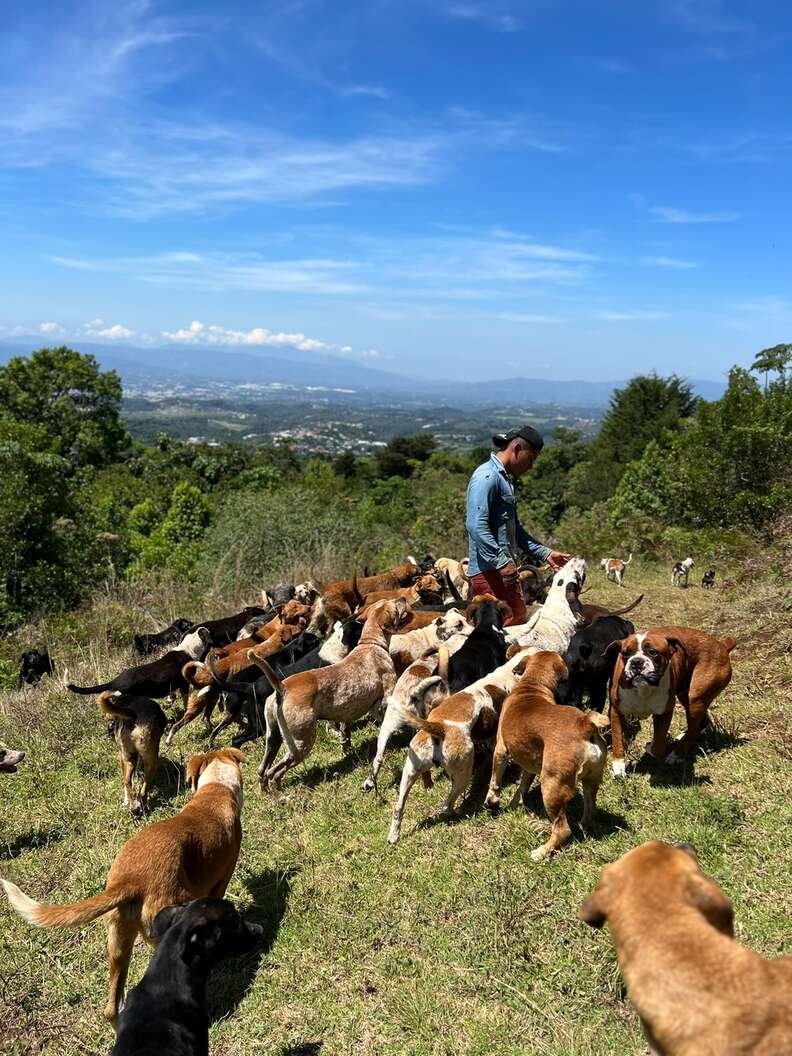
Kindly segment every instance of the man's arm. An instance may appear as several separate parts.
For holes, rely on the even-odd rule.
[[[516,516],[516,541],[519,547],[533,559],[536,565],[540,565],[544,563],[552,552],[551,548],[544,545],[527,533]]]
[[[501,551],[490,527],[489,520],[490,504],[494,493],[493,483],[495,478],[491,474],[477,479],[472,478],[469,486],[467,498],[466,529],[481,558],[497,567],[510,559],[508,553]]]

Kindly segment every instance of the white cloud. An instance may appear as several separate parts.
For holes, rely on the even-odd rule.
[[[671,269],[684,270],[697,268],[699,265],[695,262],[662,256],[656,257],[648,257],[642,258],[642,264],[646,266],[658,267]]]
[[[39,330],[40,332],[49,336],[56,336],[64,334],[65,332],[64,328],[59,324],[55,322],[47,322],[39,324]]]
[[[102,338],[110,340],[125,340],[136,336],[138,331],[126,327],[120,324],[116,324],[109,326],[105,326],[102,319],[97,318],[83,325],[77,332],[78,336],[89,337]]]
[[[445,13],[448,17],[459,20],[480,22],[502,32],[513,32],[521,29],[521,23],[504,5],[496,3],[495,0],[488,0],[484,3],[468,2],[461,0],[455,0],[446,6]]]
[[[391,98],[387,90],[380,85],[355,84],[342,87],[340,91],[343,96],[367,96],[387,101]]]
[[[619,322],[626,321],[654,321],[669,318],[669,313],[661,311],[651,310],[628,310],[624,311],[601,311],[596,314],[596,318],[605,321]]]
[[[230,329],[219,325],[207,325],[195,319],[189,327],[173,331],[161,331],[162,336],[175,343],[186,344],[200,344],[234,346],[256,346],[295,347],[302,351],[328,350],[332,347],[321,341],[308,337],[301,333],[275,333],[265,328],[257,327],[247,331]]]
[[[507,313],[499,313],[494,317],[500,320],[510,322],[529,325],[558,324],[565,322],[563,318],[556,316],[542,314],[526,313],[517,312],[513,313],[505,312]]]
[[[652,206],[650,211],[656,222],[676,224],[694,224],[709,223],[732,222],[740,219],[741,214],[737,212],[702,212],[698,213],[672,207]]]

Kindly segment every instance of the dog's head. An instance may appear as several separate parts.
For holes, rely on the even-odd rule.
[[[568,677],[568,668],[562,657],[557,652],[530,648],[522,656],[514,670],[519,677],[521,686],[539,685],[554,692],[561,681]]]
[[[169,948],[175,948],[180,959],[187,963],[193,970],[206,973],[215,965],[226,958],[248,952],[256,946],[263,929],[258,925],[245,922],[231,902],[224,899],[206,897],[185,904],[168,906],[159,912],[152,923],[151,932],[152,938],[159,942],[166,941]]]
[[[26,753],[13,750],[0,743],[0,773],[15,773],[18,766],[23,762]]]
[[[684,653],[684,647],[680,639],[665,636],[658,631],[651,629],[643,634],[631,634],[626,638],[612,642],[603,652],[606,657],[615,656],[622,666],[619,685],[632,688],[643,686],[658,686],[675,654],[680,650]]]
[[[297,585],[294,589],[294,599],[310,607],[319,595],[319,590],[312,581],[308,580]]]
[[[177,647],[180,650],[185,652],[195,660],[202,660],[212,643],[211,634],[206,627],[198,627],[196,630],[186,634]]]
[[[628,925],[631,912],[641,907],[645,913],[647,901],[655,897],[661,897],[659,928],[668,913],[682,907],[695,909],[714,927],[728,936],[733,936],[733,908],[731,902],[715,882],[701,871],[695,849],[689,844],[670,845],[657,841],[650,841],[630,851],[602,871],[598,885],[589,897],[584,900],[579,911],[581,918],[592,927],[601,928],[608,919],[618,916]],[[636,914],[636,927],[642,925]]]
[[[223,767],[235,767],[241,786],[240,764],[246,761],[246,756],[238,748],[227,748],[193,756],[187,762],[185,774],[188,785],[195,792],[201,784],[200,777],[214,764],[218,764],[218,768]],[[213,774],[207,774],[207,783],[209,778]]]
[[[420,599],[423,603],[438,602],[442,600],[443,592],[443,587],[440,581],[432,574],[427,573],[421,576],[414,585]]]
[[[512,611],[509,605],[505,602],[497,599],[491,594],[481,594],[475,596],[467,609],[467,619],[475,628],[486,627],[495,627],[501,630],[505,620],[511,617]]]
[[[442,642],[446,641],[454,635],[464,630],[470,626],[463,613],[456,609],[450,609],[434,621],[438,641]]]
[[[538,567],[531,565],[523,567],[519,574],[519,580],[522,594],[526,603],[543,602],[547,596],[548,584]]]
[[[393,633],[408,623],[412,615],[412,610],[405,599],[401,598],[379,601],[370,608],[368,619],[374,618],[383,631]]]
[[[427,553],[419,563],[420,572],[424,575],[432,573],[435,568],[436,560],[434,556]]]
[[[295,598],[287,602],[278,609],[278,615],[282,624],[286,624],[296,626],[303,628],[307,626],[311,613],[311,606],[300,601]]]

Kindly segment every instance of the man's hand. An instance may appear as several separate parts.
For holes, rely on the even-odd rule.
[[[498,572],[504,581],[515,580],[518,576],[518,570],[514,563],[511,561],[497,569]]]
[[[557,551],[551,551],[546,560],[553,570],[557,571],[563,567],[567,563],[571,556],[570,554]]]

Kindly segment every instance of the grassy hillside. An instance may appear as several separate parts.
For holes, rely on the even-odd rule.
[[[626,1000],[607,929],[596,933],[577,920],[577,906],[596,882],[601,866],[648,838],[691,841],[709,871],[734,900],[740,940],[768,957],[792,952],[792,849],[792,714],[790,710],[789,593],[770,580],[747,580],[727,589],[671,589],[667,569],[633,563],[623,592],[592,570],[590,599],[616,605],[645,591],[636,625],[677,622],[738,639],[733,682],[716,704],[715,718],[692,769],[642,765],[625,783],[606,777],[599,796],[599,828],[593,838],[578,838],[550,862],[532,864],[529,851],[545,838],[548,826],[535,791],[528,811],[489,815],[481,807],[490,767],[480,768],[464,817],[456,823],[424,824],[447,790],[443,777],[429,793],[416,786],[408,803],[401,843],[392,849],[385,841],[405,740],[389,755],[381,784],[389,799],[387,808],[359,790],[377,737],[374,723],[355,730],[353,754],[343,758],[338,741],[323,731],[313,755],[286,780],[287,804],[259,795],[254,777],[263,744],[249,744],[243,849],[228,896],[265,927],[265,948],[214,973],[209,988],[214,1018],[209,1048],[219,1056],[334,1054],[541,1054],[545,1056],[627,1056],[646,1052],[637,1016]],[[55,681],[24,693],[4,693],[0,707],[0,740],[29,753],[17,776],[0,776],[0,872],[36,898],[55,901],[77,900],[99,890],[115,853],[135,828],[121,801],[120,769],[93,698],[75,697]],[[78,930],[47,932],[29,927],[0,904],[0,1046],[5,1053],[107,1054],[112,1037],[101,1016],[107,981],[103,929],[98,922]],[[123,646],[133,629],[150,629],[149,617],[228,611],[237,599],[144,596],[129,592],[97,598],[93,606],[1,643],[0,670],[29,642],[45,640],[76,682],[112,674],[133,660]],[[166,817],[184,805],[183,762],[205,746],[204,727],[197,721],[175,740],[154,790],[152,820]],[[133,956],[131,984],[144,972],[149,950],[138,945]]]

